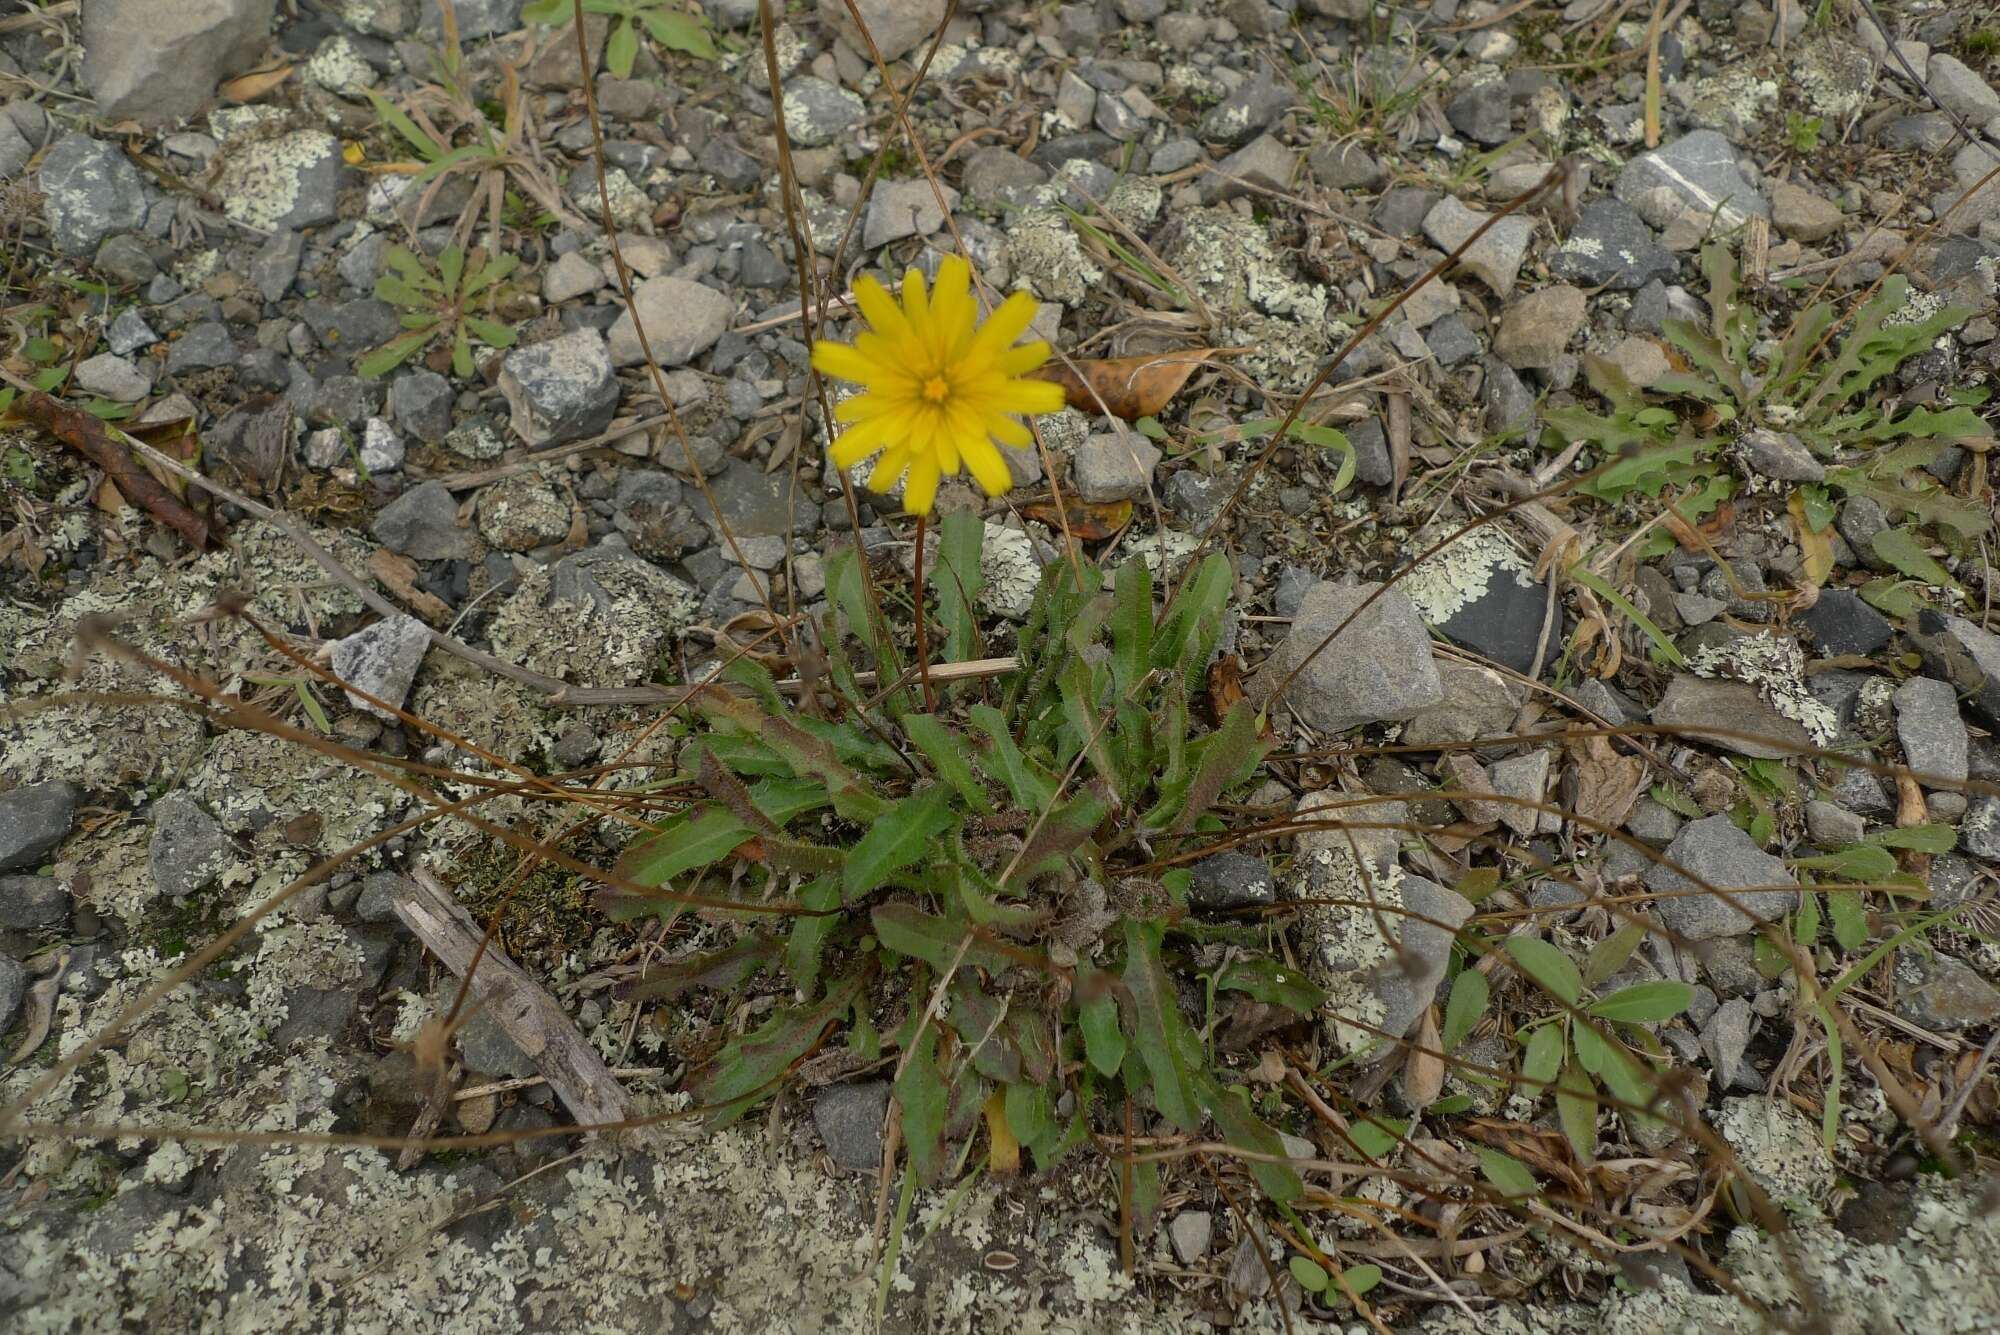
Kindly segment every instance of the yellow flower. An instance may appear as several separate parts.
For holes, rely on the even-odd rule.
[[[858,335],[852,346],[822,340],[815,344],[811,363],[823,373],[864,386],[867,391],[840,402],[835,417],[848,425],[829,450],[832,462],[843,471],[881,451],[867,485],[877,493],[889,491],[905,473],[904,509],[919,515],[931,512],[940,479],[968,469],[988,495],[999,495],[1011,487],[1011,474],[995,442],[1017,447],[1032,444],[1032,434],[1016,415],[1052,411],[1064,405],[1064,391],[1054,383],[1020,378],[1046,361],[1051,351],[1045,340],[1012,346],[1034,317],[1038,303],[1024,292],[1012,295],[980,325],[966,260],[955,256],[945,259],[928,294],[919,270],[906,271],[900,307],[876,280],[864,276],[854,283],[856,300],[871,329]]]

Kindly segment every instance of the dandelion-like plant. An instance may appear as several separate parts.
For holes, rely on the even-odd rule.
[[[900,305],[874,279],[863,276],[853,286],[860,312],[871,327],[850,345],[821,340],[814,346],[812,364],[823,373],[862,385],[866,391],[840,403],[835,416],[847,426],[830,448],[831,461],[843,471],[880,452],[866,485],[877,493],[889,492],[902,477],[904,509],[921,517],[931,513],[940,479],[968,470],[988,495],[999,496],[1011,487],[1011,474],[997,444],[1024,447],[1034,439],[1019,417],[1056,410],[1066,401],[1060,385],[1022,377],[1048,360],[1051,347],[1041,340],[1015,345],[1037,312],[1037,301],[1023,292],[1012,295],[980,324],[967,261],[955,256],[944,260],[928,293],[919,270],[907,270]]]

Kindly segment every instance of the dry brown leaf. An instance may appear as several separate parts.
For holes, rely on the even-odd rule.
[[[1073,359],[1067,363],[1051,362],[1030,375],[1062,385],[1070,406],[1090,415],[1105,412],[1128,421],[1158,414],[1200,366],[1205,365],[1217,349],[1197,348],[1112,359]]]
[[[1446,1067],[1440,1052],[1440,1036],[1434,1020],[1435,1008],[1430,1006],[1424,1012],[1404,1069],[1404,1092],[1407,1103],[1414,1108],[1425,1108],[1438,1099],[1442,1091]]]
[[[1571,749],[1576,768],[1576,791],[1573,807],[1575,816],[1613,828],[1621,826],[1645,786],[1646,766],[1639,758],[1619,754],[1605,737],[1591,737]]]
[[[1074,498],[1065,498],[1060,510],[1053,499],[1028,503],[1019,507],[1022,515],[1059,531],[1063,529],[1063,520],[1066,514],[1069,531],[1082,541],[1108,541],[1122,532],[1132,519],[1134,507],[1130,500],[1096,503],[1083,502]]]
[[[270,94],[286,81],[295,68],[293,64],[284,64],[269,69],[251,72],[227,81],[220,86],[219,91],[224,100],[235,104],[241,104],[255,101]]]
[[[367,566],[371,575],[423,620],[434,623],[448,623],[452,616],[452,609],[440,599],[416,586],[415,581],[419,572],[413,561],[385,549],[377,549],[368,558]]]
[[[1233,654],[1220,655],[1210,666],[1207,677],[1207,691],[1211,716],[1219,724],[1236,704],[1245,698],[1241,660]]]
[[[1788,501],[1788,508],[1804,559],[1803,566],[1808,581],[1814,586],[1822,586],[1831,573],[1834,565],[1834,557],[1827,529],[1814,530],[1807,519],[1802,491],[1794,490]]]

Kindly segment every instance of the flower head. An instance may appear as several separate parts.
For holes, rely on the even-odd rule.
[[[1013,346],[1035,315],[1038,303],[1025,293],[1014,293],[980,325],[964,258],[946,257],[928,294],[919,270],[906,271],[900,306],[875,279],[864,276],[854,283],[855,298],[870,328],[849,345],[820,340],[814,346],[811,363],[823,373],[860,384],[866,391],[840,402],[835,416],[847,426],[829,450],[832,462],[843,471],[880,451],[867,485],[876,492],[888,492],[904,474],[904,507],[912,513],[929,514],[941,479],[968,469],[988,495],[1000,495],[1012,485],[1009,469],[995,442],[1020,448],[1034,439],[1017,415],[1054,411],[1064,405],[1064,391],[1052,382],[1020,378],[1047,360],[1051,348],[1041,340]]]

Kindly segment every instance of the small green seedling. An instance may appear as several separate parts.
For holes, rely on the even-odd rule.
[[[363,358],[356,369],[363,378],[380,378],[437,340],[448,340],[452,350],[452,369],[461,379],[473,374],[471,339],[496,348],[511,348],[518,340],[515,330],[488,317],[500,284],[518,267],[518,258],[507,254],[488,259],[477,249],[469,256],[456,246],[442,251],[435,272],[411,251],[399,246],[388,250],[385,261],[391,271],[376,282],[375,297],[399,308],[405,331]]]
[[[605,46],[605,66],[612,75],[623,80],[631,75],[638,52],[641,25],[662,47],[714,61],[719,55],[701,17],[689,13],[672,0],[582,0],[584,14],[610,16],[616,19]],[[523,21],[550,26],[568,23],[574,16],[573,0],[534,0],[522,10]]]

